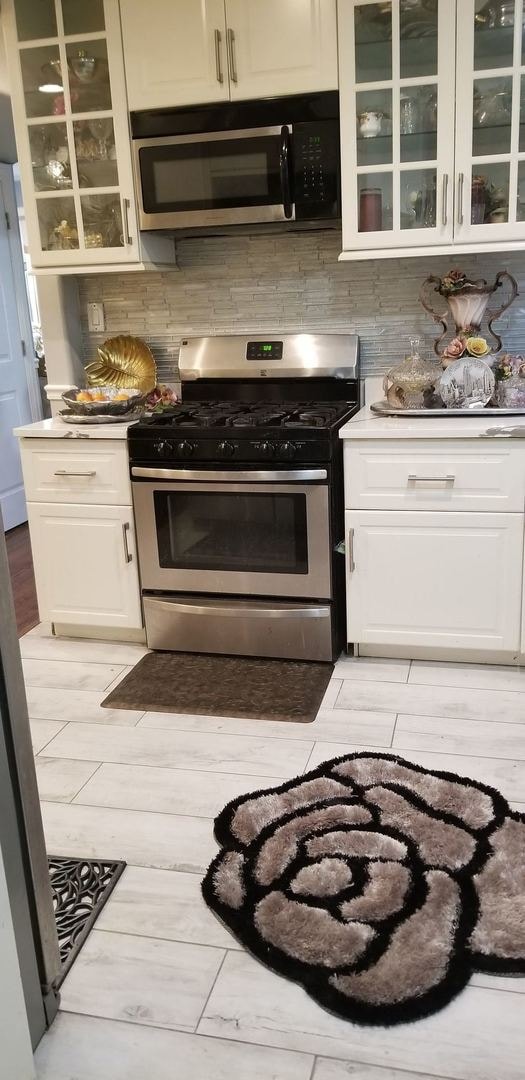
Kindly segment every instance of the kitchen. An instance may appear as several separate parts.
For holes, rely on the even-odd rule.
[[[458,223],[459,174],[472,175],[471,162],[462,168],[449,159],[455,152],[449,135],[452,125],[450,100],[455,75],[454,45],[450,43],[454,36],[456,4],[441,3],[435,6],[439,20],[437,69],[431,70],[433,61],[428,55],[428,42],[421,54],[426,70],[399,76],[399,69],[383,80],[388,85],[356,92],[377,96],[362,105],[353,97],[352,49],[348,46],[353,6],[385,9],[388,5],[339,5],[339,82],[341,91],[342,138],[343,244],[338,229],[275,232],[260,222],[256,231],[178,239],[144,231],[137,233],[134,196],[128,208],[129,234],[133,245],[124,245],[124,251],[95,246],[38,249],[44,235],[38,223],[33,228],[34,267],[42,271],[36,279],[41,283],[43,324],[45,337],[46,318],[52,322],[53,339],[60,338],[60,323],[62,322],[62,340],[58,349],[55,368],[50,352],[48,358],[50,393],[55,414],[63,407],[61,396],[72,385],[81,385],[80,359],[83,364],[93,361],[98,347],[107,339],[125,333],[145,339],[155,356],[159,379],[178,386],[179,360],[182,341],[209,336],[240,334],[244,342],[270,344],[284,340],[286,335],[322,334],[359,336],[361,376],[364,377],[368,401],[377,401],[381,396],[381,381],[385,371],[393,367],[409,349],[408,338],[417,333],[425,342],[425,356],[430,359],[435,339],[431,319],[418,304],[419,286],[429,272],[443,277],[452,265],[460,265],[470,278],[485,277],[489,282],[505,267],[516,279],[522,292],[519,194],[519,91],[514,91],[512,120],[508,125],[497,124],[500,142],[492,154],[486,151],[476,157],[490,157],[490,161],[476,162],[476,176],[481,168],[487,173],[507,168],[510,187],[507,195],[508,224],[493,216],[478,225],[468,224],[471,216],[467,207],[468,185],[463,178],[463,223]],[[310,738],[318,738],[328,748],[319,762],[344,750],[335,748],[358,744],[396,747],[405,755],[410,746],[421,753],[431,746],[436,767],[455,769],[454,753],[462,755],[463,761],[456,764],[459,772],[490,781],[487,776],[489,758],[499,762],[498,768],[507,770],[510,753],[502,744],[507,736],[514,755],[520,759],[515,740],[520,735],[519,720],[513,704],[518,705],[519,695],[513,687],[520,687],[519,609],[515,597],[521,593],[521,558],[519,554],[522,498],[519,493],[519,480],[514,481],[511,493],[505,494],[512,478],[519,473],[520,442],[483,443],[483,455],[504,457],[509,466],[500,465],[501,491],[477,490],[478,502],[473,504],[471,473],[467,479],[468,492],[459,491],[459,473],[455,491],[442,493],[435,480],[431,482],[431,490],[410,491],[410,504],[401,505],[400,494],[392,491],[390,503],[385,493],[380,502],[374,504],[369,493],[357,488],[359,474],[354,466],[350,474],[346,510],[348,526],[337,539],[348,543],[348,530],[366,526],[366,514],[394,513],[397,517],[384,519],[386,535],[389,531],[415,526],[408,518],[400,519],[399,514],[423,513],[429,516],[425,523],[438,535],[428,551],[428,562],[420,562],[402,539],[379,551],[379,563],[370,570],[368,579],[363,574],[363,542],[354,530],[353,552],[356,577],[349,576],[349,590],[366,588],[364,616],[354,635],[347,640],[358,645],[363,657],[372,652],[372,658],[353,661],[350,657],[337,662],[330,697],[325,700],[322,713],[312,729],[302,728],[303,749]],[[45,615],[58,631],[59,640],[35,647],[36,636],[24,646],[30,650],[28,660],[38,667],[35,651],[51,659],[53,645],[59,646],[63,638],[80,636],[83,640],[71,643],[79,649],[80,658],[88,655],[89,637],[110,638],[118,652],[119,643],[134,642],[141,649],[140,594],[138,593],[137,546],[141,538],[135,536],[129,472],[125,468],[125,440],[116,436],[117,424],[103,437],[100,427],[90,441],[23,432],[23,457],[36,463],[31,476],[28,475],[28,502],[37,567],[40,559],[40,581]],[[275,81],[269,84],[270,53],[260,48],[251,54],[268,64],[262,76],[253,71],[246,91],[242,92],[241,75],[246,55],[242,48],[243,5],[227,5],[229,23],[224,23],[224,8],[220,3],[223,22],[216,25],[211,15],[207,24],[206,68],[200,72],[201,89],[195,70],[191,81],[184,65],[184,50],[174,58],[174,42],[180,40],[176,34],[163,33],[163,41],[169,42],[169,55],[163,54],[158,43],[153,47],[146,44],[148,35],[154,34],[154,20],[146,29],[141,20],[139,36],[132,20],[126,21],[126,7],[132,5],[121,4],[127,91],[130,109],[182,107],[223,99],[229,94],[231,99],[312,92],[331,92],[337,87],[337,69],[333,67],[334,52],[325,47],[327,38],[319,30],[319,22],[311,33],[318,46],[315,73],[291,69],[289,58],[292,53],[297,58],[297,68],[302,68],[299,44],[304,41],[290,15],[289,37],[282,33],[282,50],[287,58],[287,74],[282,56],[280,74],[273,73]],[[411,612],[417,628],[408,630],[406,607],[400,608],[400,600],[409,593],[417,598],[421,578],[439,581],[439,589],[451,581],[450,589],[458,589],[462,580],[461,568],[447,573],[447,537],[443,535],[443,500],[463,520],[454,520],[455,529],[479,525],[463,515],[473,513],[474,505],[486,518],[482,525],[492,534],[507,527],[506,535],[513,535],[510,549],[492,539],[484,561],[481,582],[471,582],[470,607],[461,623],[462,605],[460,601],[454,606],[449,592],[440,612],[433,612],[442,618],[443,609],[449,614],[449,624],[428,625],[427,653],[417,654],[417,664],[410,669],[410,660],[416,657],[413,635],[421,630],[421,612]],[[346,456],[369,453],[389,458],[397,449],[406,462],[418,454],[418,466],[422,464],[421,457],[428,451],[427,439],[433,444],[430,448],[438,456],[432,459],[432,475],[452,475],[462,454],[479,455],[478,435],[491,424],[473,417],[461,421],[462,433],[459,432],[457,419],[415,419],[413,425],[426,425],[408,433],[409,420],[387,421],[387,419],[362,421],[363,438],[343,440]],[[415,80],[415,86],[424,86],[426,106],[437,79],[440,93],[437,102],[443,114],[437,120],[436,145],[430,151],[426,140],[415,156],[405,162],[400,151],[403,145],[418,140],[418,133],[396,130],[396,110],[377,95],[400,94],[400,77]],[[482,24],[474,31],[472,4],[458,5],[458,16],[462,20],[463,66],[457,78],[467,79],[470,46],[482,49],[483,34],[491,29],[505,31],[489,40],[505,41],[494,69],[480,62],[476,70],[482,70],[483,78],[513,78],[513,87],[519,87],[522,66],[508,62],[509,25],[488,27]],[[104,498],[85,494],[91,481],[75,478],[53,480],[53,489],[43,472],[38,472],[38,454],[50,454],[49,444],[52,443],[56,469],[75,471],[70,461],[82,458],[77,468],[90,470],[86,464],[88,453],[107,453],[108,489]],[[466,735],[470,727],[473,737],[488,736],[487,720],[480,703],[478,711],[468,699],[468,691],[449,692],[458,679],[469,680],[473,699],[479,698],[479,688],[485,686],[487,703],[492,693],[495,711],[498,714],[498,692],[507,697],[501,701],[505,723],[495,732],[494,749],[478,757]],[[84,200],[78,172],[72,197],[60,190],[50,195],[41,191],[32,201],[47,223],[50,203],[60,204],[64,211],[57,223],[67,222],[67,199],[75,203],[76,223],[69,224],[68,229],[77,229],[77,244],[89,233],[90,244],[102,228],[87,219],[84,234],[81,229]],[[429,186],[424,227],[406,226],[414,219],[415,200],[404,201],[404,188],[399,179],[424,170],[435,172],[439,199],[432,197],[433,179]],[[424,688],[417,678],[426,674],[430,659],[476,664],[485,661],[486,671],[481,666],[475,673],[452,663],[445,676],[449,679],[434,696],[439,705],[423,707]],[[58,731],[54,740],[57,759],[98,761],[103,751],[103,732],[90,743],[91,733],[78,731],[86,737],[91,759],[84,758],[87,751],[72,738],[75,733],[69,719],[70,738]],[[495,328],[502,335],[505,351],[519,354],[522,347],[522,315],[519,300]],[[56,845],[62,826],[67,829],[65,814],[91,819],[92,834],[96,835],[95,810],[49,803]],[[338,1022],[337,1029],[342,1033],[337,1055],[340,1058],[369,1062],[368,1069],[380,1066],[384,1059],[378,1049],[377,1057],[360,1046],[348,1050],[347,1026]],[[395,604],[401,625],[393,628],[390,612],[385,613],[383,638],[378,641],[377,605],[389,581],[396,582]],[[130,739],[123,731],[122,748],[108,748],[105,770],[147,768],[146,761],[143,765],[132,765]],[[374,206],[377,214],[377,190],[381,191],[382,223],[387,227],[372,231],[359,228],[359,206],[371,207],[369,192],[374,189]],[[284,779],[300,771],[294,747],[290,747],[290,766],[276,765],[272,772],[269,757],[267,775],[261,762],[259,783],[246,783],[246,790],[267,786],[263,776]],[[475,108],[472,97],[472,66],[470,71],[470,90],[458,95],[458,154],[469,151],[469,139],[460,137],[460,124],[465,124],[465,113]],[[437,1068],[422,1051],[419,1057],[410,1057],[410,1052],[397,1053],[397,1068],[435,1072]],[[310,19],[312,11],[328,20],[323,29],[333,43],[335,30],[335,4],[304,5]],[[104,550],[96,539],[96,551],[105,557],[97,558],[95,575],[88,586],[78,571],[79,565],[88,566],[93,550],[94,527],[104,539]],[[40,703],[33,706],[36,710],[35,722],[59,722],[61,717],[48,711],[52,708],[43,687],[36,693]],[[229,733],[247,738],[248,732],[255,737],[256,722],[224,721],[224,747]],[[123,198],[129,198],[124,188],[131,171],[131,151],[128,137],[124,144],[125,157],[117,156]],[[378,124],[377,113],[384,112],[381,129],[377,135],[366,139],[356,125],[355,115],[369,114],[364,122]],[[76,39],[59,48],[79,47],[79,40],[89,43],[89,35],[100,40],[104,36],[97,25],[88,31],[84,25],[70,35]],[[483,1076],[473,1059],[455,1072],[456,1066],[450,1059],[444,1071],[445,1075]],[[89,329],[87,304],[103,304],[104,329]],[[77,303],[80,323],[72,335],[68,320],[67,330],[64,296],[72,303]],[[62,566],[62,581],[54,575],[52,560],[54,537],[59,537]],[[308,1053],[327,1054],[328,1027],[324,1036],[311,1037]],[[495,1008],[503,990],[473,988],[468,991],[483,1002],[491,995]],[[71,146],[75,137],[74,109],[51,123],[65,124]],[[114,86],[119,86],[119,66],[112,78],[115,137],[123,119],[118,114]],[[500,602],[496,603],[496,585],[499,585],[505,601],[512,599],[512,616],[507,624]],[[105,4],[106,26],[109,42],[110,31],[115,31],[114,4]],[[453,740],[452,730],[456,727],[456,750],[443,752],[437,760],[439,745],[448,737]],[[181,25],[180,5],[164,5],[163,18],[178,19],[177,26]],[[280,737],[288,744],[298,740],[297,727],[287,724]],[[130,563],[123,563],[122,525],[127,523]],[[227,43],[229,52],[222,57],[222,84],[217,77],[216,44],[221,50]],[[300,1058],[302,1044],[288,1032],[285,1045]],[[213,1034],[213,1020],[202,1020],[199,1038]],[[410,176],[409,195],[423,189],[423,181],[418,175],[417,182]],[[54,48],[53,33],[42,32],[43,48]],[[392,645],[392,632],[413,634],[408,643],[398,640]],[[363,175],[366,179],[366,200],[362,200],[356,177]],[[318,1075],[329,1075],[336,1065],[317,1063]],[[374,29],[384,33],[384,12],[375,15]],[[467,559],[468,546],[478,543],[472,536],[464,541],[460,558]],[[79,993],[72,990],[68,1011],[75,1014]],[[120,793],[122,813],[133,800],[132,794]],[[251,24],[255,42],[263,41],[260,23]],[[176,90],[169,78],[174,67],[182,74]],[[519,19],[513,19],[511,37],[516,50]],[[76,484],[83,497],[73,502],[70,485]],[[469,639],[461,652],[458,638],[468,629]],[[395,736],[393,725],[387,738],[391,714],[399,716]],[[62,230],[60,243],[74,243],[76,239]],[[307,1063],[296,1059],[289,1066],[298,1072]],[[431,473],[407,464],[411,473],[419,472],[427,478]],[[270,1038],[269,1046],[283,1046],[279,1035]],[[139,41],[144,55],[133,53],[133,41]],[[366,624],[366,616],[373,608],[374,627]],[[164,728],[161,741],[166,750],[170,739]],[[393,4],[394,20],[400,19],[400,5]],[[132,809],[126,812],[147,815],[146,807]],[[443,669],[437,667],[433,676],[439,685]],[[391,1029],[384,1046],[395,1046]],[[212,741],[210,720],[202,725]],[[334,708],[342,682],[345,692]],[[317,1013],[311,1014],[311,1028],[315,1030]],[[274,22],[284,17],[283,13],[272,12]],[[464,1052],[475,1054],[474,1040]],[[32,177],[30,160],[26,168],[26,191],[28,174]],[[104,711],[95,722],[102,729]],[[388,424],[395,425],[396,433],[392,439]],[[234,966],[224,984],[228,988],[228,979],[234,979]],[[232,67],[231,50],[233,44],[236,67]],[[359,683],[367,683],[368,699]],[[511,141],[507,150],[502,142],[506,136]],[[233,43],[227,31],[235,26]],[[30,127],[44,127],[36,118]],[[495,521],[496,503],[502,520]],[[499,573],[489,574],[495,561]],[[440,635],[447,638],[441,647],[437,640]],[[218,29],[221,36],[219,43],[212,31]],[[146,719],[155,715],[154,710],[146,710]],[[392,182],[392,199],[389,199],[389,176]],[[104,192],[104,196],[115,198],[116,192]],[[459,115],[459,101],[464,105],[464,114]],[[47,758],[54,758],[52,746],[49,747]],[[259,739],[265,739],[265,733],[258,727]],[[404,19],[412,5],[404,5]],[[105,811],[113,819],[118,810]],[[153,73],[148,58],[155,57]],[[123,841],[119,855],[126,857]],[[406,682],[406,689],[400,690],[397,684]],[[229,965],[237,962],[230,952]],[[428,426],[438,435],[428,436]],[[219,1038],[229,1038],[226,1028]],[[332,78],[325,76],[331,64]],[[493,665],[512,665],[494,670]],[[277,127],[288,121],[280,117]],[[438,724],[436,717],[444,717],[443,724]],[[218,803],[216,809],[227,799],[227,794]],[[457,541],[452,560],[457,558]],[[420,715],[414,702],[421,703]],[[465,736],[460,738],[460,730],[465,727]],[[432,204],[436,215],[432,225]],[[448,466],[454,454],[454,468]],[[69,582],[67,591],[63,588],[63,581]],[[111,1018],[111,1011],[99,1014]],[[87,521],[94,523],[88,533]],[[162,859],[157,873],[163,872]],[[385,233],[391,233],[385,246]],[[133,73],[130,75],[131,58],[133,59]],[[27,205],[28,222],[32,213]],[[354,613],[360,604],[353,602]],[[155,768],[162,767],[158,757]],[[382,686],[382,677],[390,686]],[[468,765],[466,758],[475,754]],[[51,585],[59,590],[53,595]],[[69,1019],[64,1012],[59,1019]],[[394,229],[394,212],[398,223]],[[362,1039],[364,1031],[356,1029]],[[239,81],[232,79],[234,70]],[[268,984],[269,992],[276,981]],[[78,1004],[79,1013],[86,1010]],[[399,35],[400,22],[395,23]],[[140,252],[138,251],[138,236],[140,235]],[[343,258],[338,262],[342,246]],[[197,828],[193,836],[201,836]],[[18,98],[19,111],[23,102]],[[443,760],[450,753],[450,761]],[[358,423],[352,428],[357,433]],[[407,700],[413,694],[414,702]],[[256,991],[265,994],[265,988]]]

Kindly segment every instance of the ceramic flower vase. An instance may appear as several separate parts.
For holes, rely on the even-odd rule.
[[[497,309],[488,313],[488,330],[494,342],[491,352],[498,352],[502,345],[501,337],[492,330],[492,323],[508,309],[518,294],[517,282],[507,271],[499,271],[492,286],[484,280],[469,281],[457,271],[452,271],[451,275],[441,278],[430,274],[422,284],[419,295],[422,306],[442,328],[442,332],[434,343],[434,351],[441,358],[444,351],[443,341],[451,328],[449,324],[451,319],[455,326],[455,339],[464,339],[477,335],[490,297],[503,283],[505,279],[510,283],[511,291],[509,298]],[[448,309],[439,313],[434,310],[426,293],[430,285],[434,285],[434,290],[440,294],[448,305]]]

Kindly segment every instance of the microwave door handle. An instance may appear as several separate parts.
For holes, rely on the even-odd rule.
[[[293,210],[291,195],[290,170],[290,134],[288,126],[284,125],[281,129],[280,160],[280,176],[282,200],[285,218],[289,220],[292,216]]]

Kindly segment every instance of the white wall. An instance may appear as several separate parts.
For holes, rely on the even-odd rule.
[[[35,1076],[29,1030],[27,1021],[9,901],[2,854],[0,848],[0,1056],[0,1075],[9,1080],[32,1080]]]
[[[17,155],[11,107],[10,92],[6,61],[4,40],[0,16],[0,162],[13,163],[17,160]]]

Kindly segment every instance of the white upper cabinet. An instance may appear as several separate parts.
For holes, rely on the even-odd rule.
[[[37,0],[4,0],[2,6],[18,149],[31,256],[35,267],[88,266],[92,264],[138,262],[140,251],[135,208],[118,0]]]
[[[521,249],[525,246],[525,40],[523,28],[523,0],[492,3],[482,0],[338,0],[342,165],[343,258],[368,258],[373,251],[383,256]]]
[[[338,88],[336,0],[180,0],[149,0],[147,12],[134,0],[120,0],[129,109],[168,108],[209,102],[290,94]]]
[[[331,0],[263,0],[226,0],[227,38],[231,99],[243,99],[334,89],[338,87],[336,6]]]
[[[461,0],[458,4],[458,38],[456,142],[457,203],[455,221],[455,237],[462,242],[483,242],[525,240],[525,29],[523,25],[523,0],[508,0],[504,3],[481,4],[475,0]]]
[[[129,109],[133,110],[188,105],[229,99],[224,0],[150,0],[147,6],[147,16],[144,6],[136,0],[120,0]]]
[[[411,248],[450,243],[453,236],[453,189],[454,147],[451,132],[454,124],[455,26],[455,0],[391,0],[374,4],[367,0],[339,0],[339,51],[341,110],[343,249]]]

